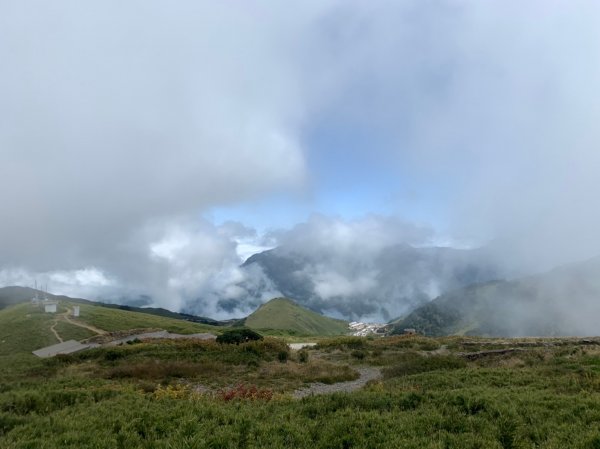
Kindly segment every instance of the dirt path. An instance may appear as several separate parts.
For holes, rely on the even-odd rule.
[[[61,337],[57,332],[55,328],[58,323],[58,319],[56,319],[55,318],[54,323],[50,328],[51,332],[53,333],[55,337],[59,342],[59,343],[63,343],[64,340]]]
[[[73,325],[80,327],[85,328],[99,335],[103,335],[107,333],[107,332],[94,326],[90,325],[77,321],[75,321],[70,318],[70,314],[72,313],[71,309],[68,308],[66,313],[61,315],[67,322]]]
[[[294,391],[293,397],[299,399],[308,396],[334,393],[339,392],[351,392],[359,389],[365,386],[369,381],[381,378],[381,372],[379,368],[371,367],[356,368],[360,375],[358,379],[352,381],[342,382],[332,384],[312,383],[309,387]]]
[[[103,335],[107,333],[107,332],[103,330],[87,324],[72,320],[70,317],[72,310],[69,308],[67,308],[67,312],[57,315],[52,326],[50,328],[51,331],[59,342],[59,343],[63,343],[64,341],[58,333],[55,328],[60,320],[64,320],[70,324],[87,329],[99,335]]]

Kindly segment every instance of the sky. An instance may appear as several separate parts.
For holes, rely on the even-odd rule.
[[[102,1],[0,1],[0,261],[0,285],[48,283],[51,291],[97,298],[152,297],[155,304],[179,310],[192,298],[204,297],[208,313],[220,314],[208,298],[241,295],[239,264],[254,252],[277,246],[299,230],[324,222],[323,239],[342,231],[357,248],[370,239],[421,246],[494,247],[498,257],[526,271],[538,271],[600,254],[600,211],[597,206],[600,159],[600,48],[600,5],[589,1],[378,0],[238,1]],[[388,225],[397,221],[427,233],[397,232]],[[363,223],[382,222],[369,228],[393,237],[365,235]]]

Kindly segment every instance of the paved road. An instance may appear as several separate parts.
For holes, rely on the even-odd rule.
[[[371,367],[356,368],[360,375],[358,379],[352,381],[342,382],[332,384],[312,383],[309,387],[294,391],[293,397],[297,399],[312,395],[317,395],[334,393],[339,392],[351,392],[359,389],[365,386],[369,381],[379,379],[381,376],[381,372],[379,368]]]

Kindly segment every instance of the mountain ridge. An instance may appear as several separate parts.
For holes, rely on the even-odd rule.
[[[396,316],[407,313],[441,294],[470,284],[504,278],[504,272],[485,248],[471,249],[459,249],[447,247],[414,247],[407,244],[397,244],[381,248],[366,257],[361,254],[352,254],[341,263],[335,253],[323,248],[310,253],[281,246],[255,254],[247,259],[240,267],[247,269],[253,266],[259,266],[275,288],[285,297],[294,298],[299,304],[321,313],[332,309],[349,320],[377,317],[385,322]]]
[[[596,317],[600,316],[600,256],[587,260],[557,267],[546,272],[510,281],[497,281],[475,284],[441,295],[429,303],[422,306],[395,322],[393,333],[401,333],[403,328],[413,328],[428,335],[531,336],[587,336],[600,334],[600,328]]]
[[[37,294],[40,299],[45,297],[52,300],[60,300],[84,304],[92,304],[101,307],[116,309],[175,319],[216,326],[227,326],[237,323],[240,319],[224,320],[216,320],[208,317],[204,317],[191,314],[176,312],[163,308],[149,307],[140,307],[129,305],[108,303],[80,298],[76,298],[63,295],[57,295],[49,293],[29,287],[15,286],[8,286],[4,287],[0,287],[0,310],[6,307],[28,301],[32,299]]]

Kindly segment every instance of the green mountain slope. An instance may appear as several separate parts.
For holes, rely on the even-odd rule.
[[[327,317],[302,307],[289,299],[283,298],[276,298],[262,305],[254,312],[246,318],[245,325],[250,328],[257,330],[282,330],[293,334],[310,336],[323,335],[338,335],[348,333],[348,322]]]
[[[393,333],[402,333],[404,328],[414,328],[419,332],[434,336],[447,335],[514,336],[587,336],[600,334],[600,258],[558,268],[546,273],[513,281],[498,281],[474,285],[445,294],[427,304],[416,309],[406,317],[395,322]]]
[[[207,332],[215,332],[219,331],[223,328],[179,319],[165,317],[144,313],[124,310],[89,304],[80,304],[81,314],[79,320],[91,325],[107,331],[112,331],[125,330],[135,328],[160,328],[172,332],[185,334]]]
[[[0,288],[0,310],[6,307],[28,301],[34,297],[36,290],[26,287],[10,286]],[[38,291],[38,295],[43,292]]]
[[[32,305],[29,301],[6,307],[0,311],[0,357],[18,353],[28,353],[36,349],[59,342],[52,329],[64,340],[74,339],[81,340],[98,334],[94,331],[72,323],[74,322],[108,332],[144,328],[164,329],[173,332],[185,334],[208,332],[215,333],[220,332],[224,327],[217,327],[176,319],[157,316],[141,313],[109,308],[98,305],[61,300],[56,314],[45,313],[41,307]],[[74,305],[80,305],[80,317],[68,320],[64,318],[68,308],[72,309]]]
[[[0,361],[2,356],[9,356],[18,353],[28,353],[41,347],[58,343],[58,341],[53,335],[50,329],[53,323],[53,316],[45,313],[40,308],[30,309],[30,305],[26,304],[19,304],[0,310]]]
[[[208,318],[182,313],[173,312],[164,308],[140,307],[100,302],[79,298],[74,298],[62,295],[44,294],[44,292],[27,287],[16,286],[0,287],[0,310],[5,307],[12,305],[30,301],[37,293],[40,298],[46,297],[51,300],[66,301],[79,304],[87,304],[107,308],[135,312],[180,320],[188,321],[215,326],[227,326],[235,324],[238,320],[231,320],[219,321]]]

